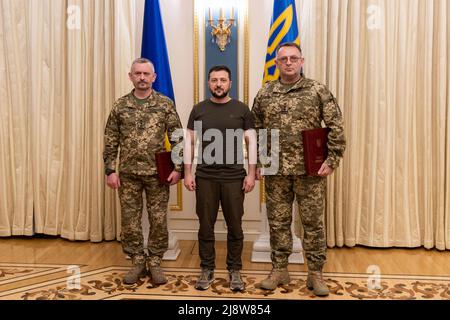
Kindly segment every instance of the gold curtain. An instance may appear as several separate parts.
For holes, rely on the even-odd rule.
[[[446,0],[352,0],[326,1],[306,0],[301,2],[299,11],[303,45],[306,58],[306,74],[327,84],[337,97],[344,113],[348,145],[343,162],[333,178],[329,179],[326,218],[328,246],[353,246],[357,244],[380,247],[410,247],[423,246],[427,248],[450,249],[450,69],[450,2]]]
[[[72,240],[85,240],[98,241],[115,239],[119,234],[118,224],[120,220],[117,199],[111,190],[105,190],[104,178],[102,154],[104,125],[114,100],[128,91],[130,87],[126,77],[131,61],[136,57],[135,50],[135,1],[107,0],[102,1],[0,0],[0,160],[0,236],[21,235],[30,235],[34,232],[60,236]]]

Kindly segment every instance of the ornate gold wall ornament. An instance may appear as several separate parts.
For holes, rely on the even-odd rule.
[[[212,10],[213,9],[209,8],[209,17],[208,22],[212,29],[211,33],[212,37],[212,41],[216,43],[221,51],[225,51],[227,45],[230,43],[232,34],[232,28],[235,22],[234,15],[234,8],[231,9],[231,14],[229,19],[225,19],[224,12],[222,8],[220,10],[220,15],[217,21],[217,25],[214,25],[214,20],[212,16]]]

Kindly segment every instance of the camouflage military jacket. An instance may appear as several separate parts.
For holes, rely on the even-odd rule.
[[[328,136],[328,157],[325,162],[333,168],[337,167],[345,149],[346,143],[344,133],[342,113],[335,99],[329,90],[323,85],[313,80],[302,78],[294,85],[284,85],[278,80],[267,83],[260,90],[255,98],[252,110],[255,120],[255,129],[268,129],[268,143],[269,157],[271,148],[270,135],[270,129],[278,129],[280,133],[279,140],[279,175],[300,175],[305,174],[303,154],[303,147],[301,131],[309,129],[320,128],[323,120],[326,127],[331,129]]]
[[[166,151],[165,146],[165,136],[166,131],[170,139],[175,129],[183,129],[172,100],[154,90],[145,103],[139,104],[133,94],[134,90],[116,101],[112,109],[107,122],[105,130],[105,144],[103,157],[104,159],[105,169],[116,170],[116,162],[119,146],[120,148],[120,157],[119,170],[123,173],[129,173],[139,175],[153,175],[157,173],[155,161],[155,153]],[[172,145],[182,142],[182,136],[176,141],[170,140]],[[176,165],[175,170],[181,171],[181,165]]]

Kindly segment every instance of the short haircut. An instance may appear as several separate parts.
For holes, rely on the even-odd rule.
[[[215,65],[217,66],[213,66],[209,71],[208,76],[208,80],[210,80],[210,76],[212,72],[222,71],[226,71],[228,74],[230,81],[231,79],[231,71],[227,66],[223,65]]]
[[[281,44],[277,47],[276,51],[277,55],[279,51],[282,47],[294,47],[298,49],[300,53],[301,56],[303,56],[301,47],[296,43],[292,42],[285,42]]]
[[[133,70],[133,66],[136,64],[142,64],[149,63],[151,66],[154,73],[155,71],[155,69],[153,63],[149,59],[145,58],[139,58],[135,59],[132,63],[131,67],[131,71]]]

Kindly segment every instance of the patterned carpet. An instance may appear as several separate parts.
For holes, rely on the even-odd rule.
[[[57,273],[67,271],[67,265],[41,264],[34,264],[12,263],[0,263],[0,292],[3,285],[19,282],[20,281],[34,278]]]
[[[159,286],[153,285],[148,277],[133,285],[122,284],[122,278],[129,268],[117,266],[95,269],[80,266],[80,283],[74,282],[67,270],[67,265],[50,265],[10,264],[0,263],[0,300],[88,300],[161,299],[169,300],[184,299],[190,300],[215,299],[231,299],[235,300],[264,299],[302,300],[309,299],[346,300],[450,300],[450,277],[442,276],[424,276],[382,275],[377,289],[367,283],[373,283],[369,274],[325,273],[324,277],[330,289],[330,295],[326,298],[317,298],[306,287],[306,272],[290,272],[292,280],[289,285],[281,286],[272,291],[263,290],[259,286],[260,281],[267,276],[267,271],[243,271],[243,279],[246,284],[246,290],[242,292],[232,292],[228,287],[228,274],[226,270],[216,270],[214,283],[209,290],[203,291],[195,290],[194,285],[198,277],[199,269],[186,269],[164,268],[169,280],[167,284]]]

